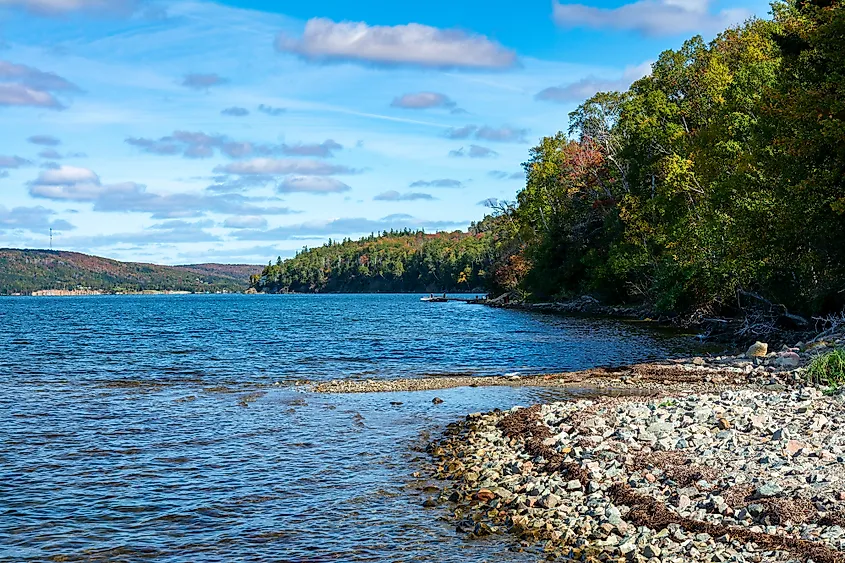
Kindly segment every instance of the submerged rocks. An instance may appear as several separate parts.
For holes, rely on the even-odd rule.
[[[845,477],[841,470],[845,457],[845,403],[809,388],[783,393],[737,390],[713,394],[688,394],[669,399],[635,397],[572,401],[472,416],[437,444],[437,477],[452,481],[454,491],[441,493],[441,500],[451,499],[457,530],[474,535],[508,532],[521,542],[545,541],[545,550],[564,557],[601,561],[791,561],[811,559],[817,563],[839,563],[845,556],[845,494]]]

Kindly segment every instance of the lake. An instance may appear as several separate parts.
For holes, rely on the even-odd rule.
[[[421,480],[412,476],[424,467],[421,448],[447,424],[473,412],[567,398],[563,391],[538,388],[468,388],[409,393],[322,395],[305,392],[296,382],[349,378],[372,379],[458,374],[492,375],[565,371],[687,354],[697,345],[692,337],[655,331],[634,323],[545,315],[457,303],[421,303],[418,295],[165,295],[0,299],[0,560],[7,561],[344,561],[537,561],[541,554],[508,552],[508,538],[469,540],[455,532],[446,507],[422,509]],[[432,405],[435,395],[445,403]]]

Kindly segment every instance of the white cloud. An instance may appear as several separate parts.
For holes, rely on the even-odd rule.
[[[471,145],[468,151],[463,147],[457,150],[453,150],[449,152],[449,156],[460,158],[464,157],[475,158],[494,158],[498,156],[497,152],[485,147],[476,145]]]
[[[419,92],[406,94],[395,98],[391,104],[392,107],[408,109],[452,108],[457,104],[444,94],[433,92]]]
[[[221,172],[230,174],[249,175],[259,174],[263,175],[284,174],[319,175],[346,174],[356,173],[356,171],[346,166],[330,164],[325,162],[313,160],[281,159],[257,158],[216,167],[214,172]]]
[[[197,90],[207,90],[212,87],[228,83],[228,79],[222,77],[216,74],[200,74],[192,73],[184,76],[183,80],[181,84],[186,87]]]
[[[54,73],[50,72],[45,72],[30,66],[18,64],[0,60],[0,80],[5,81],[14,81],[35,89],[49,91],[66,91],[79,90],[76,86],[70,82]]]
[[[78,91],[77,87],[65,79],[51,72],[45,72],[35,68],[0,60],[0,106],[28,106],[55,109],[63,109],[63,104],[54,96],[58,92],[67,92]]]
[[[64,106],[50,93],[36,90],[27,87],[20,84],[0,84],[0,106],[28,106],[60,109]]]
[[[651,73],[651,62],[647,62],[637,66],[626,68],[621,77],[614,79],[601,78],[593,76],[588,76],[578,81],[566,85],[546,88],[535,95],[535,99],[560,103],[580,102],[593,96],[598,92],[621,91],[627,90],[633,82]]]
[[[221,241],[220,237],[209,232],[204,229],[211,226],[212,222],[204,221],[192,222],[177,220],[155,224],[144,230],[135,232],[112,233],[107,235],[79,236],[63,238],[61,241],[62,247],[82,249],[109,247],[122,244],[145,245],[165,245],[178,243],[214,242]]]
[[[270,116],[276,117],[284,114],[287,110],[283,108],[274,107],[262,104],[258,105],[258,111],[266,114]]]
[[[238,117],[243,117],[249,115],[249,110],[245,108],[239,107],[230,107],[221,111],[221,115],[227,116]]]
[[[294,156],[306,156],[326,158],[334,156],[334,152],[343,149],[343,146],[331,139],[329,139],[321,143],[306,144],[300,143],[292,145],[283,145],[281,151],[284,154]]]
[[[510,173],[504,171],[498,170],[493,170],[487,173],[489,177],[500,180],[525,180],[525,174],[523,171]]]
[[[584,27],[598,29],[632,30],[650,36],[687,34],[693,32],[717,31],[742,22],[752,15],[748,10],[737,8],[727,9],[716,12],[711,11],[711,0],[642,0],[615,8],[601,8],[579,4],[559,3],[555,0],[553,7],[554,20],[560,27],[569,28]]]
[[[283,179],[276,188],[279,193],[292,193],[296,192],[320,194],[339,193],[348,191],[352,188],[346,184],[336,179],[323,176],[290,176]]]
[[[63,158],[62,154],[52,148],[48,148],[38,153],[38,156],[43,159],[57,160]]]
[[[395,190],[390,190],[376,195],[373,199],[377,201],[404,201],[427,200],[435,200],[436,198],[429,194],[416,192],[401,193]]]
[[[343,149],[344,147],[330,138],[321,143],[302,144],[270,144],[248,141],[234,141],[223,135],[186,131],[175,131],[170,135],[158,139],[140,138],[126,138],[125,142],[147,153],[164,156],[177,155],[192,159],[213,157],[216,150],[231,158],[242,158],[250,156],[273,156],[278,155],[301,156],[311,156],[325,158],[333,157],[335,152]]]
[[[0,0],[0,7],[5,6],[19,8],[41,15],[54,16],[60,16],[75,12],[87,12],[113,14],[130,13],[140,4],[137,0]]]
[[[238,229],[243,229],[247,228],[252,229],[262,229],[267,227],[267,220],[260,216],[234,216],[226,219],[224,222],[223,226],[227,228]]]
[[[296,54],[310,61],[324,62],[331,61],[354,61],[377,64],[418,66],[433,68],[454,68],[493,69],[513,67],[518,63],[514,52],[483,36],[456,30],[444,30],[416,23],[394,26],[370,26],[363,22],[336,22],[323,18],[315,18],[308,21],[302,36],[296,39],[280,34],[275,45],[279,51]]]
[[[206,212],[233,215],[279,215],[295,213],[287,207],[266,206],[267,198],[253,198],[231,193],[212,195],[201,193],[182,193],[160,194],[146,191],[146,186],[133,182],[103,184],[98,175],[89,169],[65,166],[43,171],[36,180],[29,184],[29,193],[33,197],[58,201],[91,202],[95,211],[151,213],[153,218],[178,218],[203,216]]]
[[[36,183],[41,185],[50,186],[58,186],[70,184],[81,184],[86,183],[99,184],[100,180],[96,173],[89,169],[85,168],[69,166],[62,166],[57,169],[46,170],[40,173]]]
[[[525,142],[528,129],[521,129],[508,126],[497,127],[468,125],[462,127],[449,129],[445,134],[447,138],[454,139],[467,139],[473,137],[479,140],[484,140],[494,142]]]
[[[17,156],[4,156],[0,155],[0,168],[17,168],[25,166],[29,166],[33,163],[28,160]]]
[[[45,146],[57,146],[61,144],[61,141],[57,138],[53,136],[47,135],[33,135],[28,138],[27,141],[33,144]]]
[[[462,188],[463,184],[461,181],[453,179],[443,178],[445,179],[438,179],[429,181],[421,180],[416,181],[410,184],[410,187],[414,188],[419,187],[452,188]]]
[[[206,187],[206,191],[228,193],[245,191],[250,188],[256,187],[260,188],[276,182],[276,177],[271,175],[261,175],[239,176],[231,177],[227,175],[213,176],[212,179],[215,183]]]
[[[0,204],[0,232],[12,230],[27,230],[33,232],[44,231],[51,228],[57,230],[72,230],[74,226],[63,220],[50,220],[56,212],[40,206],[34,207],[18,207],[9,209]]]

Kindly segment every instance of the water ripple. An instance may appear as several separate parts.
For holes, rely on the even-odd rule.
[[[410,475],[419,468],[418,445],[439,428],[469,412],[562,398],[560,390],[489,388],[438,390],[444,404],[432,406],[433,392],[340,396],[305,395],[285,383],[346,377],[369,379],[424,375],[522,373],[583,368],[598,363],[617,363],[662,356],[689,349],[689,338],[657,334],[629,324],[566,319],[450,303],[440,306],[420,303],[415,296],[109,296],[81,298],[0,298],[0,561],[154,561],[158,562],[273,561],[308,562],[363,561],[536,561],[543,554],[507,552],[507,538],[467,540],[456,534],[444,511],[421,508],[425,485]]]

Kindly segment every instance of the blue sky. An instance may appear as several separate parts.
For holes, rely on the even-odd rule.
[[[524,183],[520,165],[537,139],[567,127],[568,113],[597,90],[621,89],[645,74],[661,50],[675,48],[696,32],[709,39],[719,30],[753,15],[766,17],[769,4],[752,1],[728,4],[707,0],[653,0],[575,3],[528,0],[524,2],[431,0],[415,3],[357,0],[266,1],[0,0],[0,247],[46,248],[54,228],[54,247],[123,259],[171,264],[207,261],[261,263],[334,238],[356,237],[391,228],[457,229],[483,217],[486,198],[512,199]]]

